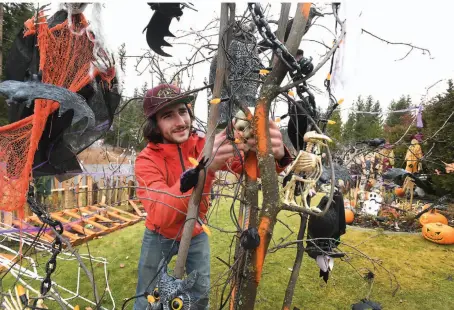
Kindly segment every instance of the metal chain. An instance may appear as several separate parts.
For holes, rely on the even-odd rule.
[[[32,212],[37,215],[42,222],[54,228],[57,234],[51,246],[52,255],[45,267],[46,275],[44,279],[41,284],[40,292],[42,297],[43,297],[48,293],[51,288],[52,284],[51,275],[56,269],[57,264],[56,259],[58,255],[62,250],[62,242],[60,237],[63,233],[64,228],[61,222],[53,219],[46,213],[35,199],[34,196],[34,188],[30,185],[27,201],[29,205]]]
[[[280,42],[276,36],[272,31],[263,13],[260,3],[248,3],[248,9],[250,10],[253,20],[257,27],[257,29],[262,37],[268,44],[272,45],[272,48],[276,53],[281,61],[292,71],[296,71],[301,74],[301,66],[291,54],[282,42]]]

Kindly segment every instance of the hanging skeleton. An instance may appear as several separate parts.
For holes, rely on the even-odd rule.
[[[197,298],[191,294],[190,290],[196,282],[198,275],[196,270],[192,271],[185,280],[178,279],[168,275],[167,264],[164,257],[158,267],[160,273],[157,287],[152,294],[148,296],[149,305],[147,310],[159,309],[168,310],[194,310],[198,309]]]
[[[290,173],[294,173],[291,178],[284,187],[285,195],[284,200],[284,204],[295,206],[298,206],[295,200],[294,194],[297,180],[303,183],[302,201],[304,208],[316,212],[321,212],[321,210],[317,207],[310,208],[307,202],[307,198],[311,189],[313,189],[316,183],[322,174],[323,170],[320,156],[314,154],[315,149],[325,145],[323,141],[332,141],[328,136],[319,134],[314,131],[309,131],[304,136],[304,141],[307,143],[306,150],[300,151],[296,159],[288,169],[286,176]],[[304,177],[299,175],[304,173]]]
[[[239,109],[234,104],[234,102],[240,102],[248,107],[255,107],[257,94],[259,83],[254,81],[259,79],[259,71],[262,66],[259,59],[256,47],[256,41],[254,34],[256,28],[254,22],[247,25],[237,23],[234,27],[233,37],[226,54],[228,63],[230,88],[229,91],[224,83],[221,92],[221,98],[227,98],[231,99],[221,103],[220,110],[220,126],[226,126],[227,122],[231,120],[231,115],[235,115]],[[217,53],[213,58],[210,66],[209,83],[213,84],[215,80],[217,64]]]

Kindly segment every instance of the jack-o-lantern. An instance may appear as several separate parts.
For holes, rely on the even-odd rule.
[[[396,186],[395,191],[396,196],[400,197],[404,197],[405,196],[405,192],[403,188],[399,187],[397,187]]]
[[[434,223],[441,223],[447,225],[448,223],[448,219],[443,215],[439,213],[438,213],[436,209],[433,209],[428,212],[424,213],[420,218],[420,223],[423,227],[425,224]]]
[[[454,228],[450,227],[450,226],[439,223],[429,223],[423,226],[422,233],[424,238],[435,243],[442,244],[454,244]]]
[[[352,210],[350,209],[345,209],[345,216],[346,224],[352,224],[354,220],[354,214]]]

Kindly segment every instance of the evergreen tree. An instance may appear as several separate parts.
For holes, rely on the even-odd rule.
[[[1,80],[5,80],[4,73],[4,69],[6,65],[7,56],[12,45],[18,33],[23,30],[25,21],[33,16],[33,4],[29,3],[6,3],[2,3],[3,9],[3,19],[2,40],[0,54],[1,52],[2,65]],[[1,95],[0,97],[0,126],[8,124],[7,107],[5,100]]]
[[[454,138],[454,116],[449,117],[453,111],[454,103],[454,89],[452,80],[449,80],[446,93],[435,97],[431,102],[424,107],[423,115],[424,127],[422,131],[424,133],[425,139],[429,138],[426,144],[422,145],[423,151],[428,152],[430,148],[431,150],[428,160],[423,162],[423,167],[426,173],[431,175],[436,187],[441,194],[445,192],[454,194],[454,174],[444,174],[445,171],[443,162],[448,163],[454,162],[454,148],[453,144]],[[435,174],[435,168],[443,173],[439,175]]]
[[[384,128],[384,136],[388,142],[392,144],[398,141],[402,138],[404,142],[410,143],[411,138],[416,132],[416,128],[413,119],[413,112],[392,113],[392,111],[402,110],[410,108],[411,104],[411,98],[408,96],[401,96],[397,102],[393,100],[388,109],[389,112],[385,121]],[[395,157],[395,167],[405,168],[405,163],[404,159],[408,148],[408,144],[402,144],[395,147],[394,151]],[[403,135],[407,132],[406,136]]]

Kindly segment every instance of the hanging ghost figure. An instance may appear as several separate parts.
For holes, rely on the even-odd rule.
[[[195,310],[199,309],[197,302],[197,298],[191,294],[190,290],[196,282],[198,275],[196,270],[192,271],[184,280],[174,278],[167,273],[167,264],[164,257],[160,263],[158,269],[160,272],[158,283],[156,288],[149,299],[149,304],[148,309],[179,310]]]
[[[233,105],[235,100],[241,102],[248,107],[255,107],[256,99],[259,83],[249,79],[259,80],[259,71],[262,67],[258,56],[256,39],[254,35],[256,29],[254,23],[246,24],[242,24],[236,23],[233,29],[233,38],[227,50],[227,64],[229,71],[230,89],[226,90],[226,85],[224,84],[221,91],[221,98],[229,97],[230,100],[223,102],[220,108],[220,121],[222,128],[229,122],[239,109]],[[217,53],[211,62],[209,78],[209,83],[213,84],[215,81],[217,62]],[[249,80],[242,80],[246,78]]]

